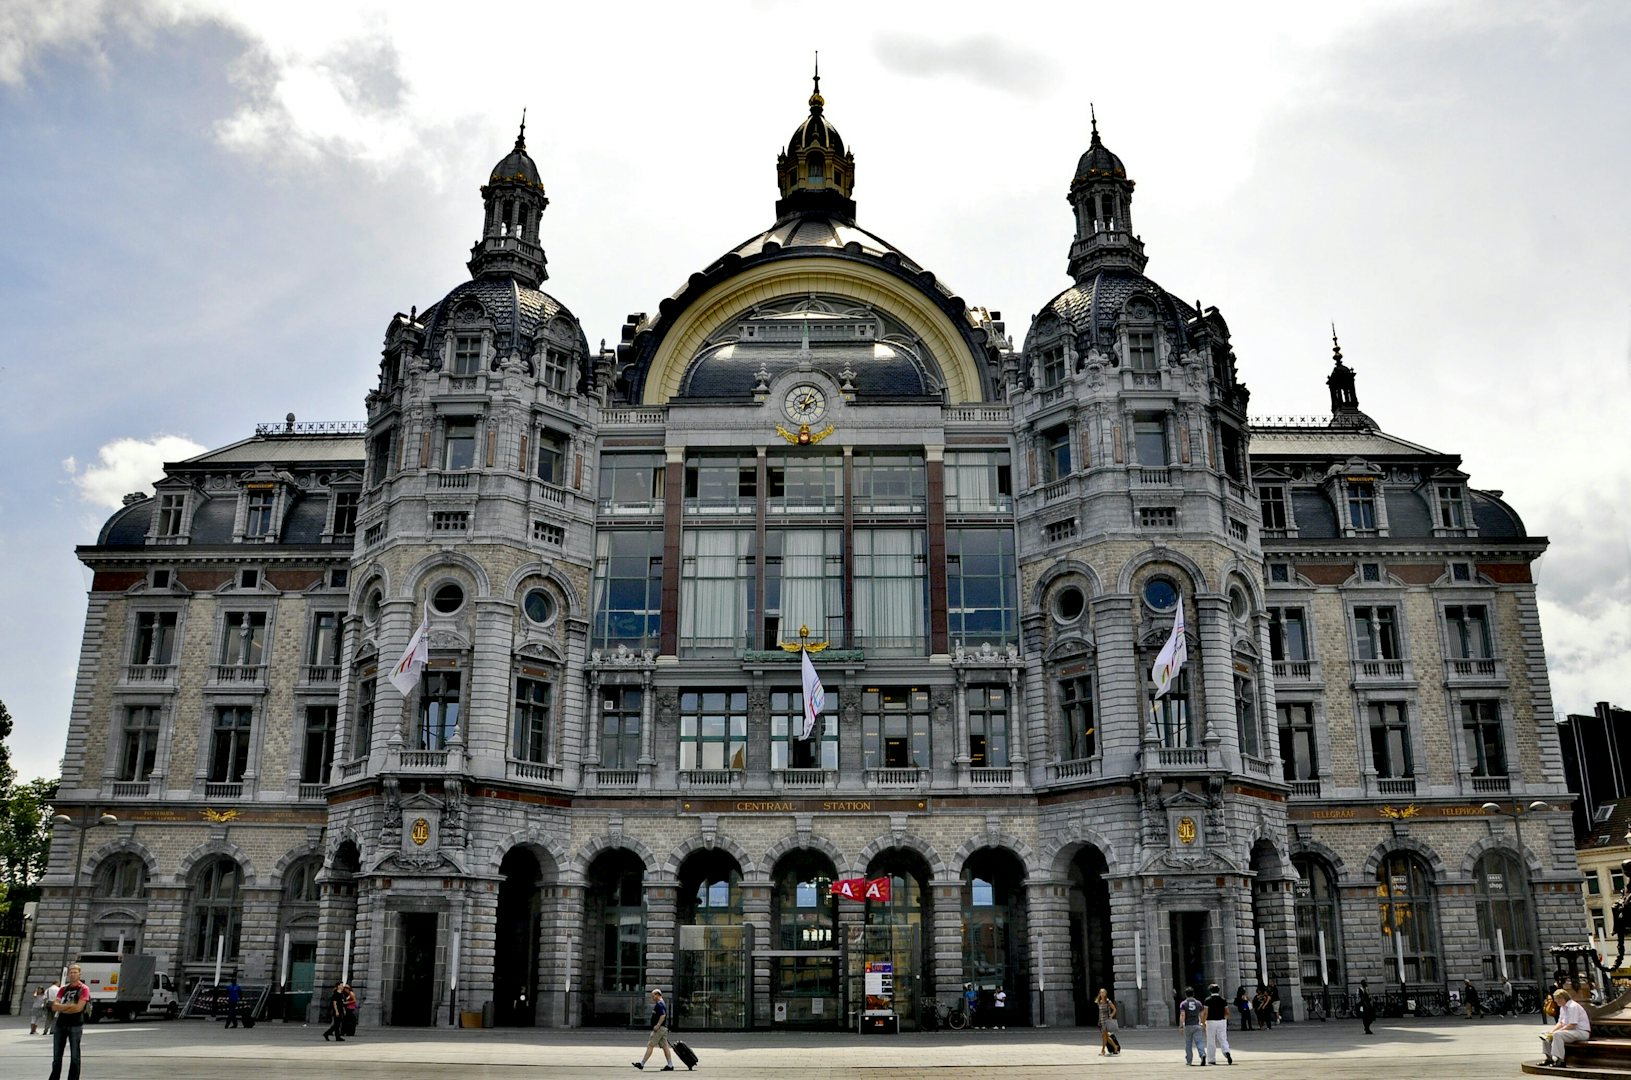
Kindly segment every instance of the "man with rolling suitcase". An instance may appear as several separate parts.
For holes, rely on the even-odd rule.
[[[650,993],[652,1003],[651,1022],[651,1031],[646,1049],[642,1059],[633,1063],[634,1067],[642,1070],[656,1048],[661,1047],[667,1064],[659,1071],[674,1071],[673,1058],[668,1037],[668,1008],[659,989],[653,988]]]

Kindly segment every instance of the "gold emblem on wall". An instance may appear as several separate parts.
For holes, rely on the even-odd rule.
[[[1388,818],[1401,820],[1416,817],[1421,813],[1421,808],[1415,804],[1410,804],[1403,807],[1396,807],[1389,805],[1385,805],[1380,808],[1381,814]]]
[[[420,817],[415,820],[411,826],[410,837],[413,843],[421,846],[428,842],[430,835],[430,825],[426,818]]]
[[[1179,819],[1177,826],[1177,838],[1183,845],[1191,845],[1196,841],[1198,832],[1197,825],[1193,818],[1186,816]]]
[[[820,442],[835,432],[835,427],[829,424],[826,428],[818,432],[812,432],[809,424],[801,424],[797,432],[791,432],[778,423],[776,429],[777,434],[791,444],[798,445],[812,445]]]
[[[202,815],[207,821],[219,823],[231,822],[239,816],[239,811],[235,809],[220,811],[210,808],[206,808],[202,811]]]

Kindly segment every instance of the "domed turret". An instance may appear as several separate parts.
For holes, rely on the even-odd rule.
[[[1067,198],[1075,213],[1076,235],[1070,250],[1068,271],[1079,284],[1104,266],[1115,266],[1141,273],[1147,262],[1142,241],[1131,232],[1130,207],[1134,182],[1128,179],[1122,160],[1102,143],[1090,105],[1092,124],[1090,147],[1080,158]]]
[[[483,237],[473,248],[468,266],[473,277],[511,278],[525,286],[535,287],[548,278],[546,257],[540,242],[539,228],[541,215],[549,203],[536,164],[526,151],[525,138],[525,112],[512,150],[494,166],[487,184],[481,188],[484,205]]]
[[[855,205],[851,197],[854,183],[854,160],[837,130],[827,119],[824,112],[824,99],[819,90],[819,67],[814,75],[814,90],[809,99],[809,116],[795,129],[784,153],[778,155],[777,169],[781,197],[775,206],[778,220],[801,214],[822,214],[852,223],[855,217]]]

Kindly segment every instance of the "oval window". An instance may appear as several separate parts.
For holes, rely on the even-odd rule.
[[[363,615],[366,623],[372,625],[378,622],[381,613],[382,593],[378,588],[370,591],[365,600],[363,610]]]
[[[1085,597],[1081,589],[1074,586],[1068,586],[1055,593],[1054,608],[1055,615],[1060,621],[1069,622],[1079,619],[1085,609]]]
[[[1250,606],[1245,591],[1237,587],[1230,589],[1230,607],[1232,615],[1236,620],[1245,621],[1250,613]]]
[[[1174,609],[1179,599],[1177,588],[1170,579],[1163,577],[1153,577],[1146,582],[1143,591],[1143,597],[1146,604],[1154,610],[1164,612]]]
[[[448,614],[458,611],[464,602],[464,591],[457,583],[448,582],[439,586],[435,591],[432,598],[432,605],[439,613]]]
[[[553,617],[554,611],[553,601],[549,594],[543,589],[533,589],[526,594],[523,603],[523,609],[526,616],[531,622],[538,624],[545,624]]]

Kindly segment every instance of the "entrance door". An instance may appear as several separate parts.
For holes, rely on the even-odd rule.
[[[677,955],[675,1021],[678,1030],[745,1030],[751,1013],[748,994],[751,947],[751,927],[743,925],[710,926],[693,925],[679,927],[679,950]]]
[[[1172,912],[1170,916],[1171,951],[1173,986],[1180,990],[1185,987],[1192,987],[1198,995],[1203,996],[1209,980],[1218,978],[1209,973],[1207,961],[1208,912]]]
[[[432,913],[404,912],[399,914],[400,944],[396,986],[393,996],[391,1023],[400,1026],[429,1026],[433,1023],[435,1000],[435,957],[439,915]]]
[[[845,970],[847,978],[847,1001],[850,1009],[886,1008],[896,1012],[901,1030],[917,1030],[921,1021],[919,1010],[926,995],[932,997],[933,988],[924,985],[925,972],[920,964],[921,940],[918,925],[872,924],[852,928],[845,950]],[[888,970],[892,991],[887,1004],[869,1000],[866,982],[869,963],[873,971]]]
[[[314,990],[317,946],[315,942],[291,943],[289,984],[285,1018],[304,1020],[309,1014],[309,1008]]]

